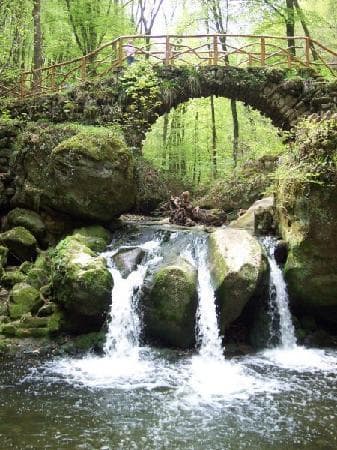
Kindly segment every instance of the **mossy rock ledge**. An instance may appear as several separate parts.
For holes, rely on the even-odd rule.
[[[30,261],[34,260],[37,254],[37,242],[34,236],[26,229],[20,226],[0,234],[0,244],[8,248],[8,258],[9,262],[13,264],[17,264],[26,260]]]
[[[6,228],[20,227],[24,227],[34,235],[39,241],[43,239],[46,232],[46,228],[39,214],[34,211],[29,210],[21,208],[15,208],[9,212],[6,218]]]
[[[280,187],[278,195],[277,204],[281,230],[283,238],[288,243],[289,253],[285,268],[285,274],[292,307],[297,315],[301,316],[309,314],[335,327],[337,322],[337,187],[333,187],[314,185],[305,189],[287,184]]]
[[[209,255],[210,269],[213,280],[217,298],[220,308],[220,324],[221,332],[224,333],[225,329],[229,325],[239,317],[250,299],[259,295],[259,290],[261,286],[265,285],[264,280],[268,275],[267,264],[261,247],[257,239],[244,230],[227,228],[225,229],[219,229],[210,235],[209,246]]]
[[[178,260],[175,265],[161,267],[154,275],[151,285],[143,300],[144,304],[144,319],[145,333],[147,338],[160,344],[165,346],[181,348],[189,348],[193,347],[195,339],[195,317],[197,306],[197,277],[195,269],[188,263],[183,260]]]
[[[76,316],[85,316],[96,319],[102,323],[111,303],[111,292],[113,285],[113,280],[111,274],[107,268],[105,259],[95,254],[89,247],[84,244],[82,239],[76,234],[73,236],[68,236],[57,245],[52,256],[52,287],[54,296],[54,300],[58,303],[76,319]]]
[[[131,210],[135,203],[134,161],[131,153],[128,149],[120,133],[115,128],[89,127],[74,125],[36,125],[31,125],[21,137],[21,141],[18,146],[20,149],[13,164],[17,175],[16,194],[12,201],[13,205],[35,210],[47,208],[51,208],[60,213],[64,213],[76,219],[107,222],[123,213]]]

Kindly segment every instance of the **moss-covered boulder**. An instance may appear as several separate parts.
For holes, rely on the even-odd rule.
[[[216,291],[216,295],[220,308],[220,318],[221,332],[223,333],[226,327],[239,317],[245,307],[250,299],[256,296],[264,278],[267,277],[267,264],[259,242],[245,230],[227,229],[219,229],[210,235],[210,249],[209,253],[210,269]]]
[[[25,282],[27,278],[27,276],[18,269],[14,269],[16,270],[5,270],[3,273],[1,280],[1,284],[6,288],[12,288],[15,284]]]
[[[0,244],[1,244],[8,248],[8,258],[12,264],[19,264],[19,263],[27,260],[31,261],[35,259],[37,252],[37,242],[34,236],[26,229],[22,227],[15,227],[15,228],[0,234]]]
[[[55,301],[61,305],[65,310],[78,315],[99,317],[102,321],[109,308],[113,283],[112,276],[107,268],[105,259],[101,257],[96,257],[94,252],[77,239],[76,236],[69,236],[62,241],[57,246],[52,257],[52,284]]]
[[[38,290],[26,283],[17,283],[13,288],[10,293],[9,314],[12,320],[21,318],[25,314],[32,312],[36,312],[42,304],[40,299],[40,295]]]
[[[6,218],[6,228],[23,227],[29,231],[41,242],[45,235],[46,231],[46,227],[39,214],[33,211],[21,208],[16,208],[9,212]]]
[[[111,241],[111,233],[105,228],[99,225],[84,227],[74,230],[73,235],[79,242],[81,242],[92,250],[96,252],[103,252]]]
[[[253,233],[257,235],[264,235],[272,233],[276,227],[274,217],[275,213],[274,202],[274,197],[265,197],[264,199],[258,200],[243,214],[236,220],[230,223],[230,227],[233,228],[244,229]]]
[[[72,125],[46,125],[41,124],[30,126],[23,135],[20,144],[20,150],[16,157],[15,163],[17,175],[17,191],[12,203],[36,210],[38,208],[51,208],[79,219],[102,221],[108,221],[124,212],[129,211],[134,206],[135,200],[134,166],[132,154],[127,148],[125,142],[116,128],[90,127],[83,127]]]
[[[335,328],[337,324],[337,163],[336,155],[337,141],[337,119],[332,119],[319,122],[308,120],[302,122],[296,131],[297,145],[294,152],[285,160],[280,172],[280,178],[277,196],[277,210],[282,236],[288,244],[288,257],[285,267],[285,272],[292,308],[298,316],[312,316],[319,322]]]
[[[159,269],[154,275],[152,285],[144,299],[144,323],[146,336],[151,340],[167,346],[182,348],[188,348],[194,346],[195,326],[195,317],[197,306],[197,282],[196,271],[190,264],[183,260],[179,260],[175,265],[166,266]]]
[[[7,263],[8,248],[0,245],[0,267],[5,267]]]

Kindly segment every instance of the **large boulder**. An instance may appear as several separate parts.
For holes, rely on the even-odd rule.
[[[37,242],[34,236],[26,229],[20,226],[0,234],[0,244],[1,244],[8,248],[8,259],[11,264],[17,264],[24,261],[29,260],[34,260],[36,256],[37,252]]]
[[[97,257],[93,251],[74,236],[69,236],[58,244],[52,258],[52,272],[53,290],[55,301],[61,305],[67,311],[76,315],[94,317],[99,319],[103,319],[109,308],[111,301],[111,292],[113,285],[112,277],[106,266],[106,260],[102,257]]]
[[[40,295],[38,290],[26,283],[19,283],[15,285],[10,293],[9,314],[11,318],[15,320],[19,318],[25,314],[32,312],[36,312],[41,306]]]
[[[320,121],[307,119],[301,122],[296,130],[297,145],[289,157],[285,159],[281,168],[279,184],[277,195],[277,209],[281,233],[284,240],[288,243],[289,251],[288,257],[285,267],[285,273],[292,307],[297,316],[313,316],[320,325],[327,326],[329,330],[336,331],[337,319],[337,184],[337,162],[336,158],[337,138],[337,122],[336,117]]]
[[[129,211],[134,206],[135,200],[134,165],[132,156],[119,132],[114,128],[92,127],[83,127],[71,125],[32,125],[22,137],[19,151],[14,162],[17,175],[17,191],[13,200],[14,204],[34,209],[41,208],[53,209],[79,219],[87,219],[99,221],[108,221],[124,212]]]
[[[220,306],[220,318],[221,332],[223,333],[226,327],[238,318],[250,299],[257,295],[265,277],[267,277],[267,264],[261,247],[258,241],[250,234],[246,230],[227,229],[219,229],[210,235],[210,249],[209,253],[210,269],[214,284],[217,299]]]
[[[232,222],[229,226],[232,228],[244,229],[258,235],[265,235],[275,231],[275,224],[274,215],[275,217],[274,198],[272,197],[265,197],[265,198],[258,200],[243,214],[236,220]]]
[[[40,241],[44,238],[46,230],[45,224],[43,222],[40,215],[34,211],[29,210],[20,208],[16,208],[10,211],[6,218],[6,228],[23,227],[29,231]]]
[[[84,227],[74,230],[73,235],[77,240],[81,242],[95,252],[103,252],[111,241],[111,233],[105,228],[99,225],[94,225],[92,226]]]
[[[146,336],[150,339],[168,346],[182,348],[188,348],[194,346],[195,334],[195,317],[197,306],[197,278],[195,269],[188,263],[183,260],[178,260],[175,265],[161,267],[154,275],[152,284],[144,299],[144,323]]]
[[[290,203],[289,184],[284,191],[279,189],[278,206],[282,236],[287,241],[289,249],[288,258],[285,267],[285,274],[292,305],[298,315],[309,314],[326,322],[337,325],[337,226],[336,222],[337,212],[337,187],[308,186],[305,192],[294,192]]]

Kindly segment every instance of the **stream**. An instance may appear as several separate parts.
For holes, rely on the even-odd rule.
[[[288,299],[283,275],[273,256],[274,241],[267,237],[262,243],[266,249],[271,270],[270,274],[271,298],[270,314],[277,314],[278,332],[278,344],[257,354],[225,359],[217,322],[214,290],[207,266],[207,235],[178,232],[168,234],[158,232],[135,238],[146,254],[144,260],[127,277],[123,277],[114,264],[113,257],[120,243],[116,242],[104,253],[115,281],[109,324],[103,356],[87,355],[81,358],[58,358],[48,360],[30,355],[20,361],[7,358],[2,361],[0,377],[0,448],[35,449],[40,448],[63,449],[183,449],[193,450],[216,449],[335,449],[337,445],[337,351],[330,349],[309,349],[297,345],[288,305]],[[141,338],[141,317],[139,303],[141,288],[152,268],[161,262],[163,255],[171,254],[172,259],[178,256],[186,257],[198,270],[198,307],[196,319],[196,336],[197,348],[195,352],[158,349],[143,345]],[[134,242],[123,242],[123,246],[135,246]]]

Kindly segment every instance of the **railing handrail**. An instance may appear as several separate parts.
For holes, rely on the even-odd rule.
[[[102,45],[90,53],[63,62],[52,64],[48,66],[43,66],[39,68],[21,72],[26,75],[39,71],[52,69],[54,67],[60,67],[72,64],[73,63],[78,62],[84,59],[89,59],[104,49],[120,41],[142,39],[163,39],[167,38],[172,39],[186,38],[190,39],[218,37],[219,38],[223,37],[228,38],[236,38],[277,39],[286,41],[290,39],[297,40],[309,40],[337,57],[337,53],[315,40],[307,36],[303,36],[297,35],[289,37],[285,36],[267,35],[237,34],[230,34],[215,33],[211,34],[198,34],[184,35],[174,34],[152,35],[139,34],[131,35],[122,35],[117,38]]]
[[[99,47],[85,55],[56,63],[21,72],[19,85],[20,97],[26,96],[27,91],[34,95],[40,92],[52,92],[64,88],[67,84],[85,80],[94,76],[103,76],[114,70],[121,68],[126,58],[123,48],[128,41],[132,41],[138,55],[142,55],[147,59],[151,58],[158,64],[172,65],[176,63],[191,64],[201,65],[206,64],[212,65],[259,66],[282,67],[285,63],[288,68],[295,67],[311,67],[315,69],[323,67],[336,77],[337,73],[333,70],[337,64],[337,51],[332,50],[311,37],[298,35],[292,36],[241,34],[231,34],[213,33],[211,34],[161,34],[155,35],[137,34],[123,35],[103,44]],[[151,44],[164,45],[163,51],[151,50]],[[231,39],[238,40],[243,39],[249,41],[244,44],[231,41]],[[101,53],[110,46],[112,58],[110,60],[110,53]],[[313,49],[320,49],[320,53],[315,59]],[[196,48],[193,42],[194,39],[201,40]],[[283,44],[288,41],[293,40],[293,46]],[[186,50],[177,52],[177,46]],[[103,55],[101,59],[95,57],[99,54]],[[222,47],[222,43],[226,43],[226,47]],[[207,50],[202,49],[207,45]],[[204,38],[208,40],[203,43]],[[68,65],[69,69],[64,70]]]

